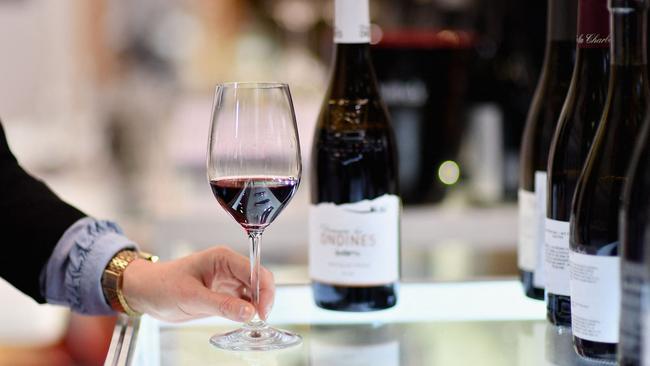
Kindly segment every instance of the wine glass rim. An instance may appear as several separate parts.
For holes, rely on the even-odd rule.
[[[222,83],[217,83],[216,87],[240,89],[261,89],[282,88],[288,88],[288,84],[280,82],[224,82]]]

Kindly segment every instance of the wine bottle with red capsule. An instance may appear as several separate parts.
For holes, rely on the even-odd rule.
[[[547,317],[550,322],[556,325],[571,326],[569,271],[569,225],[571,205],[579,175],[583,167],[601,118],[608,90],[610,59],[610,47],[609,14],[607,7],[607,0],[580,0],[579,7],[576,62],[570,88],[549,151],[547,209],[545,227],[545,249],[544,253],[546,286]]]

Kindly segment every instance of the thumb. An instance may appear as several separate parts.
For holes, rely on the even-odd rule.
[[[252,304],[239,298],[220,293],[214,292],[206,288],[201,288],[195,298],[189,301],[192,312],[208,316],[215,315],[221,316],[234,321],[241,322],[249,321],[255,313],[255,309]]]

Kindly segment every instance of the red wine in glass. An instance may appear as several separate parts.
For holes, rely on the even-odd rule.
[[[210,181],[212,192],[221,206],[246,230],[262,230],[274,220],[293,196],[298,186],[299,180],[293,177],[229,177],[216,179]]]

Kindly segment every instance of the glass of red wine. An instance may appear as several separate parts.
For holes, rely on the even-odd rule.
[[[244,83],[237,82],[220,84],[216,87],[208,144],[207,173],[213,193],[219,203],[244,229],[250,240],[250,261],[251,265],[250,284],[250,300],[258,309],[259,296],[260,243],[263,231],[276,218],[293,196],[300,182],[302,167],[299,141],[294,110],[288,85],[281,83]],[[285,348],[300,344],[302,340],[300,336],[289,331],[272,328],[256,314],[253,319],[237,330],[213,336],[210,341],[214,346],[224,349],[238,351],[259,351]]]

